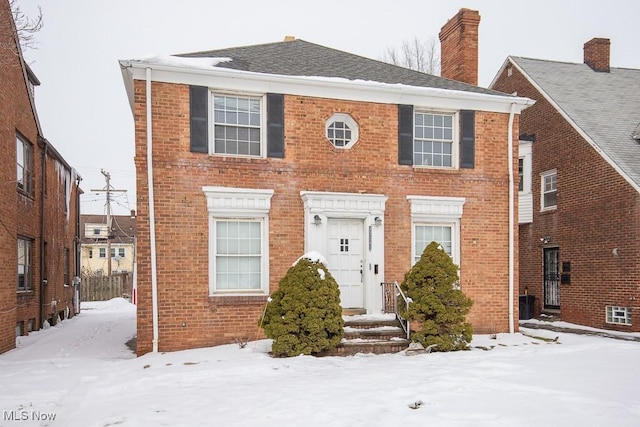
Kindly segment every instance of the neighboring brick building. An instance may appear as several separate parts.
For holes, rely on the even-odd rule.
[[[529,200],[528,214],[521,218],[520,235],[520,291],[536,296],[535,314],[546,312],[558,315],[565,321],[593,327],[626,331],[640,331],[639,307],[640,289],[640,70],[609,67],[609,40],[597,38],[584,44],[584,64],[509,57],[497,75],[491,88],[535,99],[536,104],[522,113],[520,127],[526,152],[522,152],[523,178],[522,197]]]
[[[476,302],[469,317],[477,333],[504,332],[517,325],[517,294],[510,299],[509,276],[517,282],[517,247],[512,247],[510,265],[509,200],[510,186],[517,178],[517,144],[511,148],[513,174],[509,175],[509,127],[518,136],[518,113],[532,101],[417,72],[288,37],[282,42],[151,59],[120,61],[135,123],[138,212],[138,354],[230,343],[237,337],[259,337],[258,320],[270,294],[297,257],[312,249],[323,253],[340,286],[343,307],[362,307],[369,313],[381,312],[381,281],[401,281],[424,247],[432,240],[440,241],[460,267],[461,289]],[[442,31],[455,33],[477,62],[477,43],[468,43],[468,26],[453,18]],[[458,16],[475,24],[475,38],[480,17],[475,11],[462,10]],[[477,67],[455,78],[476,82]],[[517,223],[512,223],[512,243],[517,241]]]
[[[40,83],[23,60],[8,2],[4,0],[0,2],[0,100],[0,353],[15,347],[16,337],[40,328],[45,320],[53,322],[74,314],[75,308],[73,279],[79,272],[77,237],[79,218],[79,177],[47,140],[42,137],[33,97],[34,87]]]

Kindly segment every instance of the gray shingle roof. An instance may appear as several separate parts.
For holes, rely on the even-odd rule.
[[[520,67],[574,122],[636,185],[640,187],[640,143],[631,136],[640,123],[640,69],[611,68],[609,73],[593,71],[589,66],[582,64],[549,61],[511,56],[512,61]]]
[[[335,77],[351,80],[360,80],[425,87],[429,87],[479,93],[504,95],[503,93],[431,75],[319,45],[302,40],[297,40],[190,53],[176,55],[184,57],[228,57],[233,61],[220,63],[216,66],[259,73],[293,76]]]

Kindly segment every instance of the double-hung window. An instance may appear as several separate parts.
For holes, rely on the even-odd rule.
[[[411,205],[412,231],[412,265],[419,260],[425,248],[432,242],[437,242],[452,259],[455,264],[460,265],[460,225],[465,199],[456,197],[412,196],[406,196]]]
[[[453,239],[455,223],[443,224],[427,224],[418,222],[414,224],[414,252],[413,263],[415,264],[420,258],[425,248],[432,242],[437,242],[449,256],[453,257]]]
[[[554,170],[548,171],[541,174],[541,210],[549,210],[556,209],[557,205],[557,172],[554,168]]]
[[[102,247],[103,248],[99,248],[99,258],[106,258],[106,248]]]
[[[249,97],[213,94],[214,148],[214,154],[234,155],[258,157],[262,156],[262,101],[261,97]]]
[[[270,200],[273,194],[273,190],[218,187],[203,187],[206,196],[209,215],[209,273],[210,295],[214,296],[229,295],[267,295],[269,291],[269,252],[269,222]]]
[[[217,290],[261,290],[261,275],[263,255],[262,251],[263,221],[252,219],[215,219],[215,243],[214,247],[215,253],[215,282]]]
[[[31,239],[19,238],[17,240],[17,261],[18,259],[17,268],[17,291],[28,291],[32,289],[32,243]]]
[[[424,166],[450,168],[455,166],[456,148],[454,142],[454,114],[415,111],[414,116],[414,155],[413,164],[417,166]]]
[[[16,135],[16,144],[17,184],[19,189],[27,193],[32,193],[33,152],[33,148],[31,144],[19,135]]]

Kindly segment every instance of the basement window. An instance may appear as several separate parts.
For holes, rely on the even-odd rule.
[[[613,324],[631,325],[631,308],[629,307],[610,306],[606,306],[606,323]]]

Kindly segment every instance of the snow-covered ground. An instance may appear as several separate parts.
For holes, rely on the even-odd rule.
[[[135,332],[135,308],[121,298],[103,303],[84,303],[82,314],[51,328],[18,338],[18,348],[0,355],[0,426],[48,425],[53,426],[424,426],[640,426],[640,343],[544,330],[522,330],[529,334],[558,341],[547,341],[521,335],[475,336],[472,346],[488,348],[454,353],[433,353],[414,356],[394,355],[313,358],[305,356],[283,359],[268,357],[269,341],[252,342],[242,349],[237,344],[203,349],[135,357],[124,344]]]

